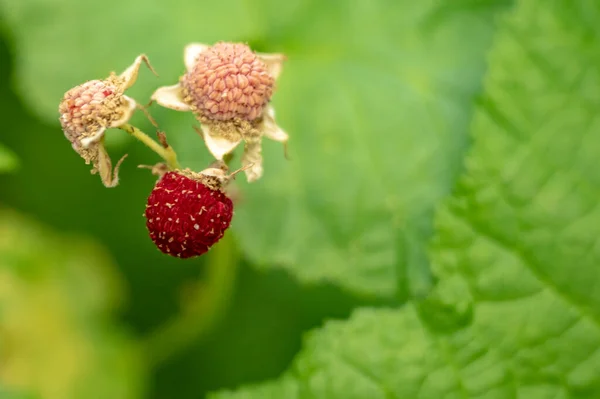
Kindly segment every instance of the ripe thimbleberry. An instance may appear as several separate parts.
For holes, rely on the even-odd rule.
[[[257,180],[262,174],[261,140],[263,136],[284,143],[288,141],[288,136],[275,122],[273,109],[269,103],[275,87],[275,81],[280,74],[285,57],[280,54],[266,54],[254,53],[246,44],[221,42],[211,46],[195,43],[187,46],[184,55],[186,71],[177,85],[158,88],[151,97],[162,106],[181,111],[192,111],[202,126],[202,134],[209,150],[217,160],[222,160],[224,156],[232,151],[244,140],[245,146],[242,163],[249,181]]]
[[[104,147],[104,135],[107,128],[118,127],[127,123],[137,106],[136,101],[125,95],[124,91],[135,83],[141,63],[144,62],[151,68],[146,55],[139,55],[133,64],[120,75],[112,74],[104,80],[94,80],[88,81],[67,91],[59,105],[60,121],[65,136],[71,143],[74,150],[79,153],[86,163],[93,165],[92,174],[99,173],[103,183],[108,187],[115,187],[118,183],[118,163],[113,174],[111,161]]]
[[[233,213],[233,203],[225,194],[222,189],[225,178],[224,173],[221,169],[211,168],[198,173],[187,170],[170,171],[164,174],[156,184],[148,199],[145,212],[146,223],[151,239],[162,253],[181,258],[187,258],[204,254],[213,245],[223,237],[225,230],[229,227]]]

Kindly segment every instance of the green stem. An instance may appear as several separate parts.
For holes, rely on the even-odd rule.
[[[189,300],[179,314],[145,338],[142,343],[147,362],[152,367],[157,365],[186,347],[202,338],[213,329],[229,305],[237,271],[238,253],[231,234],[226,234],[223,238],[206,256],[208,256],[206,280],[197,285]]]
[[[136,127],[129,124],[125,124],[118,127],[119,129],[123,130],[134,137],[140,141],[160,156],[166,162],[168,167],[173,170],[176,169],[180,169],[177,159],[177,155],[171,146],[164,147],[152,139],[146,134]]]

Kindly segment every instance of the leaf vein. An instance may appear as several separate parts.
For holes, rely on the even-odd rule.
[[[472,228],[474,232],[494,243],[501,249],[514,255],[521,260],[523,264],[527,267],[538,280],[541,283],[549,289],[567,304],[578,311],[582,316],[590,320],[599,331],[600,329],[600,319],[588,311],[585,304],[563,292],[559,286],[546,276],[540,272],[541,265],[540,265],[523,251],[513,247],[507,240],[471,220],[465,215],[451,210],[456,217]]]

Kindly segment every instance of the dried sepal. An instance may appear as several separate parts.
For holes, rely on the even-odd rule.
[[[184,52],[184,61],[185,67],[189,70],[193,68],[197,61],[200,55],[211,46],[205,44],[199,43],[190,43],[185,47]]]
[[[208,149],[216,160],[222,160],[225,156],[233,151],[242,140],[241,137],[236,140],[231,138],[226,138],[218,134],[213,134],[211,131],[210,125],[202,125],[199,131],[203,138]]]
[[[139,55],[129,67],[119,75],[119,79],[121,83],[119,87],[121,91],[124,91],[132,86],[136,82],[140,67],[144,63],[153,74],[158,75],[150,63],[148,57],[144,54]]]
[[[132,116],[135,110],[138,109],[138,105],[135,100],[128,96],[123,94],[122,96],[123,102],[123,112],[121,117],[113,121],[108,127],[111,128],[115,128],[123,125],[127,123]]]
[[[116,187],[119,182],[119,175],[118,175],[120,166],[127,156],[127,154],[123,155],[116,164],[113,169],[111,160],[104,147],[105,146],[99,146],[98,154],[98,158],[97,171],[100,176],[101,180],[105,187],[110,188]]]
[[[181,85],[177,84],[176,85],[168,86],[161,87],[152,94],[151,99],[163,107],[172,109],[178,111],[192,111],[188,104],[185,103],[183,97]]]
[[[261,177],[263,173],[262,158],[262,148],[261,144],[260,139],[258,140],[250,141],[246,142],[243,155],[242,156],[242,166],[245,170],[248,182],[253,182],[257,180]]]
[[[138,165],[138,168],[150,170],[153,175],[160,177],[165,176],[163,175],[167,173],[171,170],[166,163],[161,162],[154,165]]]
[[[100,127],[93,135],[91,135],[84,137],[79,140],[79,143],[83,149],[89,149],[96,144],[100,143],[104,138],[104,133],[106,129],[104,127]]]
[[[270,74],[275,80],[277,80],[282,71],[283,67],[283,63],[288,59],[284,54],[275,53],[271,54],[265,53],[256,53],[257,56],[264,62],[267,67]]]
[[[279,127],[275,121],[275,112],[272,106],[269,106],[266,111],[264,116],[262,132],[263,132],[264,136],[272,140],[280,142],[285,144],[289,140],[289,136],[284,130]]]

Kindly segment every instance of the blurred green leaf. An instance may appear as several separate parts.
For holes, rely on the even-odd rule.
[[[404,296],[402,284],[406,273],[416,270],[418,275],[411,275],[413,294],[418,283],[428,289],[424,245],[430,235],[433,207],[450,189],[459,171],[462,157],[467,144],[467,129],[473,97],[477,93],[484,68],[484,55],[494,28],[493,18],[498,4],[489,2],[476,9],[462,8],[447,10],[433,2],[386,1],[354,2],[343,7],[336,3],[314,3],[296,23],[298,28],[287,39],[291,44],[275,103],[280,124],[290,132],[290,162],[284,159],[280,145],[266,143],[264,180],[244,187],[244,204],[238,208],[234,225],[242,247],[256,263],[265,267],[284,267],[308,282],[330,280],[358,293],[385,296]]]
[[[0,173],[9,172],[15,169],[19,166],[19,162],[17,157],[12,151],[2,144],[0,142]]]
[[[32,395],[28,393],[19,392],[11,390],[7,390],[3,388],[1,384],[0,385],[0,398],[5,399],[37,399],[40,397],[36,395]]]
[[[473,128],[475,145],[468,159],[468,171],[450,200],[437,216],[437,232],[432,251],[433,269],[439,280],[433,294],[424,302],[394,310],[359,309],[348,322],[331,322],[310,336],[290,371],[278,382],[212,395],[213,399],[277,397],[275,393],[288,389],[294,398],[520,398],[535,399],[600,397],[600,291],[600,252],[596,243],[600,234],[600,215],[597,204],[600,193],[600,175],[596,166],[600,153],[600,126],[597,110],[600,106],[600,57],[596,44],[600,36],[595,22],[600,15],[600,3],[582,0],[542,1],[523,0],[499,31],[491,57],[484,97],[476,112]],[[465,323],[448,323],[453,313],[459,322],[471,307],[473,316]]]
[[[8,390],[46,399],[107,398],[123,399],[138,398],[141,392],[141,365],[131,341],[111,320],[110,311],[117,303],[119,288],[110,260],[102,249],[91,242],[80,238],[58,236],[12,211],[0,208],[0,357],[2,361],[0,379]]]
[[[174,83],[183,70],[183,46],[190,41],[246,40],[262,51],[283,51],[289,57],[274,100],[279,122],[291,134],[289,162],[284,159],[281,145],[265,143],[265,179],[244,188],[234,223],[243,250],[258,266],[286,268],[305,281],[331,280],[354,292],[381,297],[405,296],[407,278],[414,293],[426,293],[430,284],[424,244],[430,236],[433,206],[449,192],[460,170],[463,153],[468,144],[467,131],[473,97],[478,91],[484,67],[484,56],[494,29],[494,16],[508,1],[465,1],[442,7],[435,1],[360,0],[324,2],[313,0],[283,2],[268,0],[214,2],[205,8],[197,2],[156,3],[108,1],[91,3],[69,0],[54,2],[0,0],[20,44],[16,75],[21,92],[35,112],[55,122],[57,103],[65,90],[88,79],[106,77],[109,71],[124,69],[140,52],[146,52],[161,75],[160,81],[143,72],[132,92],[142,103],[157,85]],[[167,132],[184,165],[202,170],[209,161],[206,149],[192,128],[192,116],[153,109],[161,128]],[[133,19],[137,8],[145,10]]]
[[[299,390],[300,386],[296,380],[292,377],[287,375],[276,381],[249,386],[242,390],[234,391],[224,391],[217,393],[209,394],[207,399],[251,399],[255,398],[268,399],[279,399],[283,398],[288,399],[297,399],[301,397],[300,391]]]

